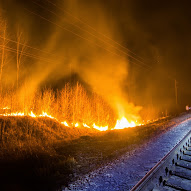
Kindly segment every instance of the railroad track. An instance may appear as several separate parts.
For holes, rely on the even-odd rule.
[[[189,132],[171,151],[164,157],[145,175],[131,190],[132,191],[174,191],[178,190],[185,191],[191,191],[191,131],[189,131]]]

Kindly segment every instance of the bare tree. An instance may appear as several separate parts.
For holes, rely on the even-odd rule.
[[[0,30],[0,40],[1,44],[0,45],[1,51],[1,55],[0,70],[0,93],[2,93],[2,85],[3,87],[2,81],[3,69],[5,65],[7,56],[6,53],[6,46],[8,42],[7,37],[6,39],[7,33],[7,24],[5,20],[2,20],[0,24],[1,29]]]
[[[19,82],[20,70],[21,62],[23,54],[25,48],[25,44],[26,44],[25,40],[23,40],[23,35],[22,30],[21,32],[19,28],[18,27],[17,36],[17,90],[19,86]]]

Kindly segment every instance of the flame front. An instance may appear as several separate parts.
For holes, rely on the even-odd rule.
[[[93,129],[94,128],[100,131],[104,131],[108,130],[108,126],[102,126],[104,127],[95,125],[95,122],[93,125]]]
[[[132,127],[134,127],[140,124],[137,124],[133,121],[129,122],[125,117],[122,117],[119,121],[118,119],[114,128],[112,130],[118,129],[122,129]],[[93,124],[93,128],[94,128],[100,131],[105,131],[109,129],[108,126],[98,126],[95,124]]]
[[[135,127],[136,125],[134,121],[129,122],[125,117],[123,117],[119,120],[117,120],[116,127],[115,125],[114,129],[122,129],[130,127]]]
[[[104,126],[99,126],[94,123],[92,124],[94,125],[88,125],[85,123],[81,124],[78,122],[69,124],[69,123],[65,121],[61,122],[59,120],[43,111],[42,114],[39,115],[35,114],[31,111],[30,113],[26,114],[22,112],[9,113],[1,114],[0,115],[3,116],[29,116],[34,118],[41,117],[45,117],[53,119],[59,122],[65,126],[70,127],[80,127],[93,128],[100,131],[105,131],[109,130],[109,129],[108,125]],[[121,117],[121,119],[118,119],[114,128],[110,129],[112,130],[121,129],[132,127],[136,127],[134,126],[140,125],[133,121],[129,122],[126,117]],[[11,109],[7,107],[3,108],[1,109]]]

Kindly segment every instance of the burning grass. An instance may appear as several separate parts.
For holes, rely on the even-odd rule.
[[[160,129],[156,127],[138,126],[140,122],[135,119],[140,119],[138,115],[133,114],[129,110],[129,118],[118,114],[114,108],[102,97],[92,91],[88,92],[83,86],[78,83],[73,86],[70,84],[66,84],[63,89],[55,91],[49,88],[41,90],[32,91],[33,93],[28,93],[29,89],[26,88],[22,91],[8,90],[0,96],[0,167],[2,174],[0,180],[6,188],[10,186],[10,181],[17,185],[23,185],[23,181],[27,185],[32,185],[31,190],[55,190],[55,186],[62,185],[67,185],[69,181],[102,165],[104,162],[109,161],[120,154],[149,138]],[[21,190],[29,190],[29,188],[24,186]],[[34,178],[34,182],[30,181]]]
[[[55,91],[49,88],[30,92],[30,88],[26,88],[21,91],[9,90],[1,94],[0,99],[0,167],[2,174],[0,177],[1,183],[9,190],[10,181],[19,186],[24,183],[28,186],[18,190],[29,190],[28,185],[32,185],[31,190],[55,190],[55,186],[62,185],[66,185],[71,179],[75,178],[74,174],[80,175],[86,173],[102,164],[106,161],[110,160],[133,145],[142,142],[142,137],[146,136],[143,141],[153,133],[149,133],[148,129],[141,126],[134,127],[140,123],[133,119],[139,119],[139,116],[129,113],[129,120],[124,116],[119,116],[115,109],[102,97],[92,91],[88,92],[83,86],[78,83],[76,85],[66,84],[63,89]],[[151,128],[151,132],[156,132],[156,129]],[[30,182],[33,178],[34,182]]]
[[[110,129],[122,129],[128,127],[133,127],[139,124],[140,122],[125,118],[125,116],[119,116],[113,108],[102,97],[97,94],[93,92],[87,92],[83,87],[83,86],[78,83],[74,86],[69,85],[71,84],[66,84],[64,88],[59,91],[53,91],[53,89],[45,89],[41,92],[40,90],[36,91],[31,95],[28,94],[26,89],[22,92],[9,91],[3,94],[0,98],[0,115],[7,116],[20,116],[43,117],[47,117],[52,118],[66,126],[74,127],[84,127],[93,128],[98,130],[103,131]],[[135,115],[134,118],[138,118],[140,117]]]

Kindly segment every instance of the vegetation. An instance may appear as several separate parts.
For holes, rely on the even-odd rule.
[[[40,61],[40,57],[35,54],[33,54],[34,48],[26,44],[26,38],[21,28],[17,27],[17,34],[9,34],[9,29],[6,21],[0,13],[0,114],[20,113],[24,113],[25,116],[32,112],[38,116],[44,112],[47,114],[52,116],[61,122],[64,121],[73,125],[77,123],[85,124],[91,127],[95,124],[98,126],[109,126],[110,128],[114,126],[116,122],[116,114],[108,103],[100,96],[94,92],[87,92],[83,86],[78,82],[74,84],[69,83],[63,84],[63,89],[59,90],[54,90],[50,88],[39,88],[42,81],[30,75],[30,69],[29,64],[35,60]],[[8,38],[11,35],[11,39]],[[40,72],[39,75],[43,75]],[[35,67],[33,64],[32,68]]]
[[[77,123],[81,124],[85,124],[91,127],[94,124],[101,126],[109,125],[110,127],[114,126],[116,121],[116,117],[112,109],[103,98],[99,96],[95,93],[91,93],[87,94],[86,90],[78,82],[74,87],[70,84],[66,84],[64,88],[56,92],[52,89],[48,88],[42,90],[36,90],[32,95],[27,93],[27,90],[25,90],[19,94],[16,94],[15,91],[8,91],[0,96],[1,103],[0,101],[1,114],[18,113],[23,113],[26,115],[31,113],[31,111],[38,116],[44,112],[60,121],[60,122],[65,121],[70,124],[74,124]]]
[[[0,181],[1,185],[0,188],[12,189],[12,186],[16,185],[19,189],[17,190],[55,190],[61,186],[67,185],[72,180],[74,180],[78,177],[114,159],[124,153],[131,150],[140,144],[142,144],[149,139],[166,130],[178,121],[170,121],[170,118],[166,118],[151,124],[144,126],[119,130],[103,132],[99,132],[90,128],[78,128],[74,127],[70,128],[60,124],[56,120],[48,118],[39,118],[11,116],[2,116],[0,119],[1,136],[0,149],[0,162],[1,174]],[[184,115],[179,118],[179,121],[185,120],[188,116]]]

